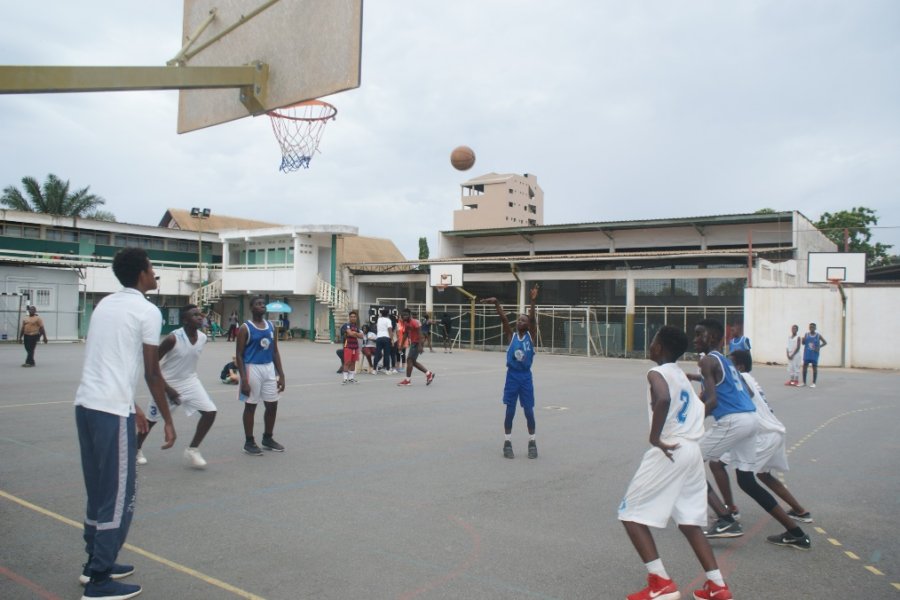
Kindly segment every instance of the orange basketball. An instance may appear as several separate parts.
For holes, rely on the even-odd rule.
[[[450,161],[453,167],[458,170],[463,171],[470,169],[475,164],[475,154],[473,150],[467,146],[458,146],[451,152]]]

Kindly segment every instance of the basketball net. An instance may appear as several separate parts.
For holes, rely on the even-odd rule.
[[[317,150],[326,124],[336,116],[338,110],[330,104],[317,100],[311,100],[268,112],[274,133],[280,145],[282,154],[282,162],[279,170],[283,172],[293,172],[301,168],[308,168],[313,155]]]

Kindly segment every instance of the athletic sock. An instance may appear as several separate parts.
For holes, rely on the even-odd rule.
[[[536,437],[536,435],[535,434],[531,434],[530,437],[530,441],[535,441]]]
[[[511,434],[505,434],[505,441],[511,441]]]
[[[660,558],[656,559],[656,560],[645,563],[646,568],[650,574],[654,574],[665,579],[670,579]]]
[[[716,570],[709,571],[705,572],[707,579],[719,586],[725,586],[724,580],[721,573],[719,569],[714,569]]]

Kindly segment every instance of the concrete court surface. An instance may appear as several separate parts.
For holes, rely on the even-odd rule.
[[[647,445],[646,361],[538,355],[535,362],[539,459],[527,459],[524,418],[517,414],[514,433],[515,461],[502,458],[504,354],[462,350],[424,354],[421,360],[438,374],[429,388],[417,371],[412,388],[396,388],[399,376],[361,375],[359,385],[341,386],[333,346],[301,341],[280,344],[288,379],[275,432],[288,451],[256,458],[242,454],[243,435],[236,387],[220,384],[218,374],[234,347],[221,339],[208,345],[201,360],[201,377],[219,408],[218,420],[201,448],[210,465],[204,472],[184,467],[181,456],[197,421],[176,413],[177,447],[161,452],[162,428],[155,429],[144,448],[150,464],[140,467],[136,517],[120,560],[138,567],[130,581],[144,585],[142,598],[177,599],[593,599],[622,598],[644,586],[646,572],[615,516],[618,503]],[[805,527],[814,542],[810,553],[766,544],[764,537],[781,529],[735,486],[746,536],[711,542],[736,599],[900,598],[900,472],[897,467],[898,373],[823,369],[817,390],[784,388],[785,368],[759,365],[753,370],[787,428],[791,466],[785,482],[814,515],[815,523]],[[84,557],[80,531],[84,500],[72,406],[83,357],[83,344],[39,344],[36,368],[22,368],[24,349],[11,343],[0,346],[0,593],[3,599],[80,598],[77,579]],[[663,562],[686,596],[703,582],[702,571],[676,527],[654,532]],[[149,399],[141,381],[139,402]]]

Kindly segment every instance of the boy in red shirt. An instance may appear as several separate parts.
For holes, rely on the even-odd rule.
[[[413,367],[425,373],[426,381],[426,385],[430,385],[434,379],[435,375],[429,370],[416,360],[422,349],[422,336],[420,323],[416,320],[411,318],[411,313],[409,309],[403,309],[401,312],[402,329],[398,326],[398,348],[402,348],[408,344],[408,354],[406,362],[406,377],[397,385],[401,386],[411,386],[411,376]]]

